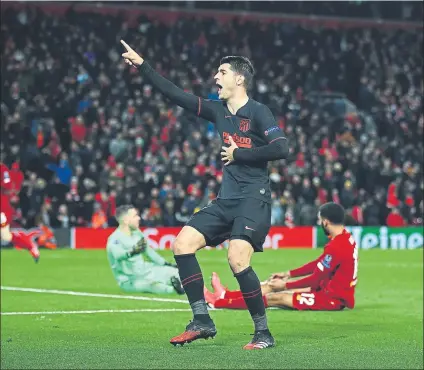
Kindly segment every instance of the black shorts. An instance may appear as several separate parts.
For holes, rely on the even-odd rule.
[[[217,198],[208,205],[193,215],[186,225],[194,228],[204,236],[208,246],[215,246],[220,244],[226,240],[239,239],[248,241],[253,247],[256,252],[262,252],[264,242],[270,228],[271,216],[271,204],[255,198],[233,199],[221,199]]]

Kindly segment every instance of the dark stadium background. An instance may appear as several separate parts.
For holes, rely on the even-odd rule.
[[[212,77],[220,56],[227,54],[244,54],[252,58],[257,71],[252,97],[270,107],[290,141],[291,153],[288,160],[270,164],[274,225],[315,225],[317,207],[325,201],[339,201],[348,211],[349,223],[363,225],[421,225],[423,209],[422,150],[423,117],[422,112],[422,2],[142,2],[75,3],[73,7],[65,3],[2,3],[2,72],[1,151],[4,162],[11,167],[16,184],[13,200],[16,211],[14,226],[29,228],[42,222],[53,227],[90,226],[103,209],[109,226],[116,225],[113,217],[116,204],[133,203],[140,209],[145,226],[178,226],[216,195],[221,180],[220,145],[212,125],[182,111],[144,84],[134,69],[123,68],[119,38],[125,38],[163,74],[188,91],[210,98],[216,97]]]

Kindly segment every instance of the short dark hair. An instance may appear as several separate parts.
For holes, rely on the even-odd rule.
[[[333,202],[328,202],[330,203],[326,203],[319,208],[319,211],[321,218],[326,219],[332,223],[332,224],[339,225],[344,225],[345,223],[345,210],[342,206],[338,204]]]
[[[132,205],[122,205],[116,208],[115,217],[118,222],[119,223],[122,216],[126,215],[129,210],[131,209],[135,209],[136,208]]]
[[[221,65],[227,63],[231,65],[231,70],[240,75],[244,76],[244,85],[247,91],[251,86],[255,72],[254,68],[251,62],[247,57],[241,56],[226,56],[221,59],[220,63]]]

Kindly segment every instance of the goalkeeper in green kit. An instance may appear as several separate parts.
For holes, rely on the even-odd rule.
[[[130,205],[124,205],[117,208],[116,213],[116,218],[119,224],[118,228],[109,236],[106,249],[109,261],[115,278],[123,291],[131,293],[173,293],[184,294],[184,290],[179,279],[178,269],[176,265],[166,262],[155,250],[148,246],[147,242],[143,234],[139,229],[140,216],[137,209]]]

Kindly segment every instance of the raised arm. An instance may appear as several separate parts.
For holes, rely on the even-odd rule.
[[[144,78],[148,81],[165,96],[174,103],[186,109],[203,118],[213,122],[215,121],[217,104],[219,103],[204,99],[183,91],[182,89],[178,87],[155,71],[148,63],[127,44],[122,39],[121,41],[122,45],[126,48],[126,52],[122,54],[122,56],[128,64],[138,67]]]
[[[138,241],[130,251],[126,250],[123,246],[119,239],[115,238],[109,238],[107,244],[107,249],[110,254],[118,261],[128,259],[132,257],[145,251],[147,247],[147,243],[143,237]]]

